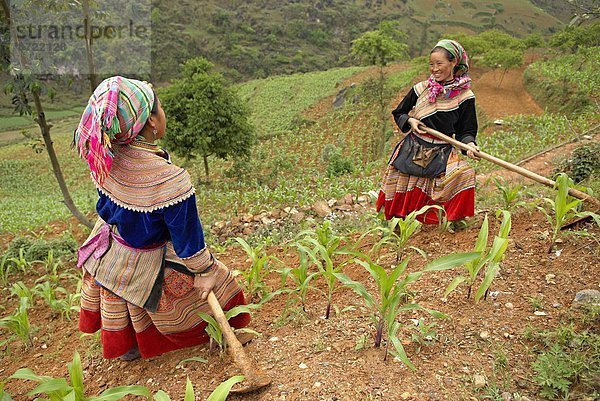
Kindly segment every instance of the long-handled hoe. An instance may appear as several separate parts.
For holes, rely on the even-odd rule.
[[[245,380],[241,383],[241,387],[234,388],[230,391],[233,393],[246,393],[258,390],[270,384],[271,380],[261,368],[255,365],[251,359],[247,356],[241,343],[237,338],[227,320],[218,300],[211,290],[208,297],[208,303],[211,308],[215,319],[218,323],[226,340],[228,346],[228,350],[238,367],[242,370]]]
[[[447,142],[458,148],[466,151],[471,150],[476,156],[489,161],[506,169],[517,173],[544,185],[554,188],[556,186],[556,182],[552,180],[516,165],[486,153],[482,151],[478,151],[470,146],[465,144],[438,131],[424,126],[422,129],[429,134],[437,138]],[[569,188],[568,190],[569,194],[576,198],[592,203],[596,208],[600,208],[600,200],[574,188]]]

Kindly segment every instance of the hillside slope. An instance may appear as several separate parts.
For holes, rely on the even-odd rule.
[[[350,65],[349,54],[352,40],[364,32],[374,29],[381,20],[394,20],[400,22],[403,31],[407,33],[411,55],[417,55],[429,48],[434,41],[445,34],[458,31],[479,32],[492,28],[502,29],[515,36],[524,36],[533,32],[550,33],[560,28],[562,22],[529,1],[515,0],[484,0],[480,1],[452,0],[443,1],[433,0],[361,0],[357,1],[321,0],[276,1],[272,0],[231,0],[196,2],[188,0],[175,3],[157,0],[152,16],[154,42],[153,79],[167,80],[176,75],[179,63],[191,57],[204,56],[216,63],[229,78],[243,80],[285,73],[310,71]]]

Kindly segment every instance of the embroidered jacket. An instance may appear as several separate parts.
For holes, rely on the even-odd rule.
[[[446,99],[442,96],[437,97],[436,102],[430,103],[428,98],[427,80],[415,85],[392,113],[399,128],[406,133],[411,129],[407,121],[409,117],[419,119],[427,126],[450,136],[454,135],[456,139],[464,143],[475,142],[478,127],[475,108],[475,96],[470,89],[462,91],[455,97]]]

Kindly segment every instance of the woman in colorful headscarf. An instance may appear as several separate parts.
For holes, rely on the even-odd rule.
[[[206,246],[196,206],[195,191],[187,171],[172,164],[168,153],[154,143],[166,133],[166,117],[159,100],[148,83],[116,76],[105,80],[93,92],[75,133],[74,143],[81,158],[87,160],[99,197],[97,204],[98,220],[90,236],[78,251],[78,264],[83,270],[79,329],[89,334],[100,330],[104,357],[128,360],[159,355],[172,350],[201,344],[209,340],[205,330],[206,325],[197,312],[211,313],[206,300],[210,291],[214,292],[225,310],[245,303],[243,294],[229,270],[210,253]],[[232,326],[239,328],[249,324],[249,315],[241,314],[231,319]]]
[[[475,109],[475,98],[471,89],[471,80],[467,73],[469,68],[467,53],[458,42],[450,40],[442,40],[431,50],[429,67],[431,75],[428,80],[416,84],[392,113],[396,123],[402,132],[409,134],[396,146],[386,170],[376,206],[378,211],[383,208],[386,219],[394,217],[405,217],[410,213],[427,205],[440,205],[444,210],[447,221],[455,222],[474,215],[475,176],[474,170],[465,161],[460,158],[456,149],[446,146],[444,142],[427,134],[422,128],[426,126],[434,129],[478,149],[475,140],[478,128]],[[441,153],[447,150],[446,158],[439,168],[432,171],[433,177],[413,172],[419,168],[407,169],[402,166],[407,163],[407,153],[412,146],[401,146],[407,140],[426,152],[413,151],[408,157],[408,163],[419,163],[418,159],[433,148]],[[419,215],[418,219],[426,224],[438,224],[440,213],[431,207],[426,213]],[[477,159],[473,152],[468,151],[467,156]],[[399,171],[394,165],[405,172]]]

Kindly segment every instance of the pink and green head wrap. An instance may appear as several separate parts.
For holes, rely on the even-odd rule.
[[[455,77],[460,76],[468,72],[469,66],[468,62],[469,62],[467,53],[463,47],[457,42],[453,40],[442,39],[435,45],[434,50],[436,47],[440,47],[448,51],[458,62],[454,72]]]
[[[78,127],[75,132],[74,143],[78,150],[80,157],[86,159],[89,165],[93,179],[101,185],[107,176],[111,166],[113,157],[111,144],[126,144],[132,141],[142,130],[151,113],[155,99],[154,93],[149,83],[118,76],[105,79],[100,83],[90,98]]]
[[[435,103],[441,94],[447,99],[457,96],[460,92],[471,88],[471,79],[467,73],[469,68],[467,54],[464,48],[457,42],[453,40],[442,39],[433,48],[432,53],[439,48],[445,49],[453,56],[454,60],[458,61],[453,72],[454,79],[450,82],[442,83],[437,82],[432,74],[429,78],[427,84],[429,91],[427,96],[430,103]]]

